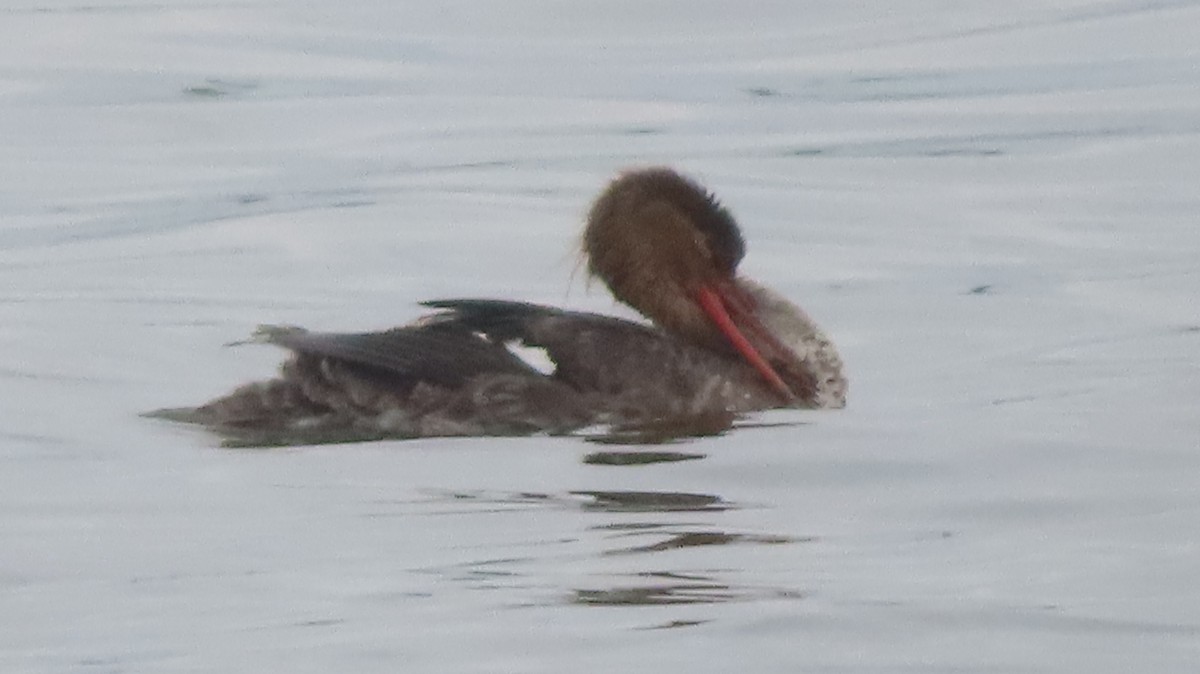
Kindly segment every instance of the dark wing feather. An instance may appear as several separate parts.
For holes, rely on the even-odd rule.
[[[531,324],[537,320],[569,313],[558,309],[536,304],[512,301],[485,299],[452,299],[424,301],[420,305],[445,311],[430,318],[435,325],[456,325],[484,335],[490,340],[496,342],[520,341],[531,346],[543,346],[530,343]]]
[[[259,339],[291,350],[299,354],[331,358],[415,383],[421,381],[452,387],[459,386],[472,377],[485,373],[541,376],[535,370],[513,355],[502,345],[486,340],[465,327],[446,324],[408,326],[374,333],[314,333],[298,328],[266,327],[259,330]]]
[[[654,327],[618,318],[582,312],[572,312],[534,304],[496,300],[459,299],[425,302],[425,306],[442,309],[446,312],[431,319],[435,324],[461,327],[498,342],[519,341],[528,346],[544,348],[549,358],[556,366],[554,377],[580,391],[614,394],[644,387],[646,383],[665,380],[678,381],[681,373],[702,372],[714,366],[708,361],[721,358],[674,339]]]
[[[532,303],[487,299],[451,299],[420,302],[422,306],[446,310],[441,314],[430,318],[434,325],[456,325],[484,335],[490,340],[501,342],[519,340],[530,346],[550,348],[553,342],[562,342],[561,337],[595,331],[610,333],[625,333],[661,337],[661,331],[646,325],[619,318],[586,312],[569,311]],[[558,339],[545,334],[548,323],[558,325]]]

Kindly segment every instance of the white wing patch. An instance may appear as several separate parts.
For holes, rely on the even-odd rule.
[[[508,351],[516,357],[543,375],[552,376],[556,370],[556,364],[552,361],[544,348],[527,346],[516,340],[512,340],[504,343]]]

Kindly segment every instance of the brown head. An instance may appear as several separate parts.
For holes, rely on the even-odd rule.
[[[729,348],[694,299],[700,288],[732,280],[746,248],[735,219],[703,187],[668,168],[659,167],[627,171],[614,180],[595,201],[588,216],[583,245],[590,274],[603,280],[616,298],[634,308],[662,327],[705,345]]]
[[[603,280],[616,298],[634,308],[661,327],[708,348],[742,355],[783,398],[791,402],[809,395],[810,384],[789,373],[797,357],[756,318],[756,301],[739,283],[735,273],[746,249],[735,219],[701,186],[668,168],[647,168],[625,172],[612,182],[596,200],[590,211],[583,244],[590,274]]]

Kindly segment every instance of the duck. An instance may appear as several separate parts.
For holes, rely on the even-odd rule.
[[[293,326],[260,326],[248,342],[271,344],[290,352],[275,377],[246,384],[203,405],[156,410],[146,415],[205,427],[233,446],[286,445],[453,436],[568,435],[595,428],[626,429],[663,428],[722,432],[748,413],[780,408],[838,409],[845,406],[848,386],[841,359],[832,341],[802,309],[778,293],[737,273],[747,247],[734,216],[701,184],[669,167],[644,167],[624,171],[612,180],[590,206],[581,245],[588,275],[606,285],[615,299],[639,312],[647,322],[503,299],[441,299],[420,303],[432,312],[407,325],[381,331],[354,333],[316,332]],[[542,362],[527,357],[530,349],[542,352]]]

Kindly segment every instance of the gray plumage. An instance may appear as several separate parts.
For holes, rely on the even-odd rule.
[[[353,334],[316,333],[293,327],[263,326],[250,341],[272,344],[293,352],[274,379],[245,385],[200,407],[157,410],[149,416],[203,425],[220,434],[233,445],[275,445],[437,436],[563,434],[596,424],[633,425],[686,417],[706,418],[778,405],[778,399],[737,358],[682,342],[653,327],[615,318],[524,303],[492,300],[445,300],[424,303],[441,311],[415,324],[382,332]],[[544,349],[555,369],[545,374],[512,353],[511,344]]]

